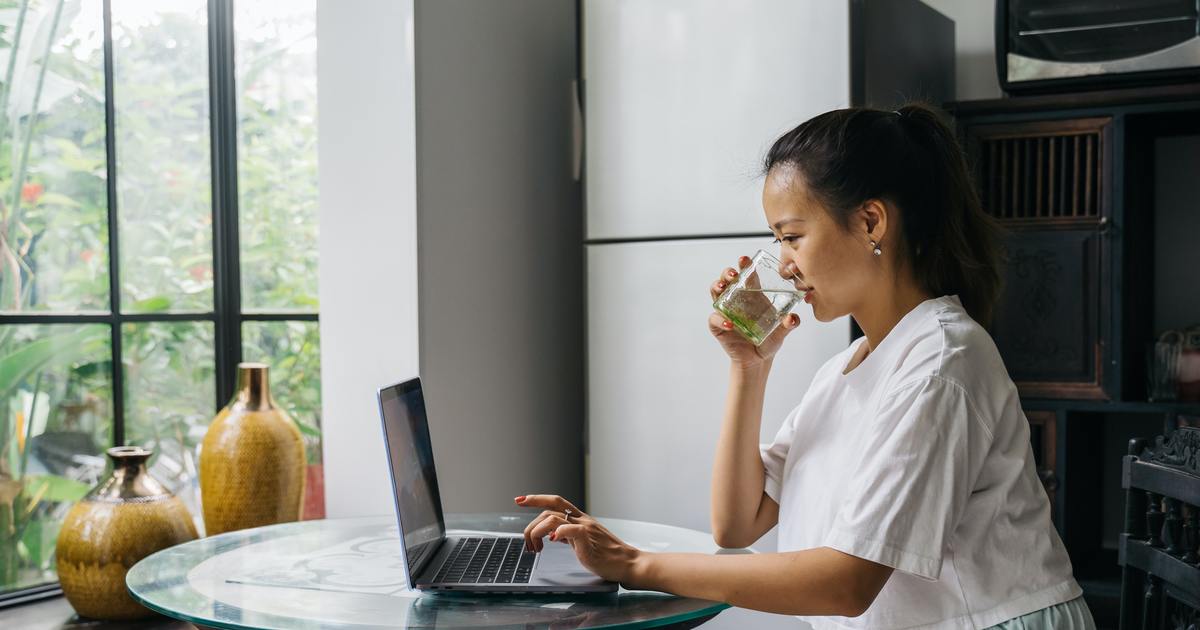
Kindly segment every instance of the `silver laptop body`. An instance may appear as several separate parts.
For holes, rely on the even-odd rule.
[[[419,377],[379,389],[378,399],[399,528],[409,586],[420,590],[474,593],[592,593],[617,591],[618,585],[600,578],[582,566],[569,545],[548,542],[540,553],[524,552],[524,537],[513,534],[447,535],[434,463],[424,399]]]

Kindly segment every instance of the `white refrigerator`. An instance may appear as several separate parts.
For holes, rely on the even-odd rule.
[[[706,328],[712,307],[707,289],[723,269],[760,248],[776,253],[761,207],[761,162],[770,144],[783,132],[821,112],[879,99],[870,77],[887,77],[886,93],[909,72],[917,85],[899,97],[923,96],[939,99],[953,93],[953,24],[916,0],[900,0],[881,10],[911,12],[917,17],[898,24],[890,17],[873,15],[867,2],[774,0],[582,0],[586,303],[587,321],[586,509],[593,514],[658,522],[710,531],[710,480],[728,376],[728,359]],[[767,390],[759,441],[770,441],[788,412],[798,404],[818,367],[852,340],[849,318],[820,324],[802,302],[795,311],[803,323],[790,334],[776,360]],[[869,35],[872,47],[887,47],[894,38],[936,47],[942,68],[898,58],[892,55],[864,47]],[[716,626],[797,627],[794,618],[735,612],[717,617]],[[759,551],[775,551],[774,531],[754,545]]]

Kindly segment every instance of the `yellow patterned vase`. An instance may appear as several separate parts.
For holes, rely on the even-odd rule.
[[[107,620],[130,620],[150,616],[151,611],[136,603],[126,590],[125,573],[138,561],[156,551],[198,538],[192,517],[182,502],[147,472],[146,463],[152,452],[140,447],[123,446],[107,449],[113,467],[112,473],[70,510],[61,528],[56,544],[56,567],[61,587],[68,601],[81,616]]]
[[[304,492],[306,459],[302,436],[294,421],[275,403],[269,392],[268,367],[260,363],[241,363],[238,367],[238,386],[231,402],[216,415],[204,438],[199,456],[201,498],[206,534],[212,535],[230,531],[299,520]]]

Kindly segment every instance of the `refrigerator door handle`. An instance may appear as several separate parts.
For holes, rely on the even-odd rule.
[[[582,80],[576,79],[571,81],[571,143],[572,147],[571,160],[572,177],[575,182],[581,181],[582,177],[584,142],[584,127],[582,107]]]

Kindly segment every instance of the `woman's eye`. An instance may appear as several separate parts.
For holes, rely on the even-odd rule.
[[[791,243],[798,239],[799,237],[795,235],[787,235],[780,238],[776,238],[773,242],[777,244],[781,243],[781,241]]]

